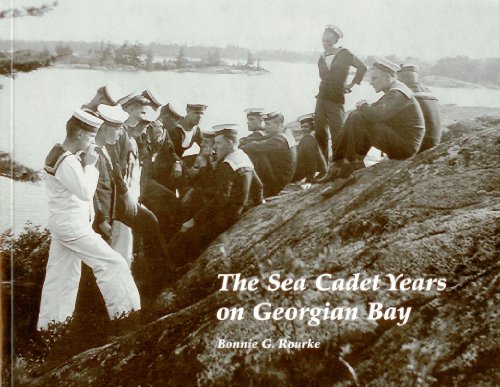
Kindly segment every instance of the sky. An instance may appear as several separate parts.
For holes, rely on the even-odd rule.
[[[326,24],[336,24],[345,32],[341,44],[359,55],[384,55],[395,54],[400,57],[414,56],[426,60],[434,60],[441,57],[463,55],[475,58],[499,56],[500,38],[500,0],[137,0],[59,0],[59,6],[42,17],[28,17],[0,20],[0,36],[8,38],[13,23],[14,40],[58,40],[109,41],[117,43],[138,41],[146,44],[152,42],[223,47],[231,44],[255,50],[264,49],[280,49],[302,52],[322,51],[321,36]],[[54,0],[12,0],[17,7],[49,3]],[[0,0],[0,10],[9,7],[10,0]]]

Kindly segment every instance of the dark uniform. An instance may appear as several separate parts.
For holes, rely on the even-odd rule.
[[[279,194],[284,187],[291,182],[294,175],[297,161],[297,149],[295,141],[292,134],[288,131],[267,138],[263,140],[249,143],[241,148],[244,152],[248,154],[254,165],[258,176],[262,181],[264,188],[264,197],[269,197]]]
[[[109,238],[107,235],[103,234],[99,227],[102,222],[107,222],[111,225],[113,217],[114,200],[116,194],[115,189],[115,185],[112,174],[112,162],[108,155],[99,147],[94,147],[99,157],[95,165],[99,172],[99,178],[93,200],[95,215],[93,223],[93,229],[99,234],[109,243]]]
[[[194,126],[192,129],[194,132],[191,140],[188,147],[183,147],[182,144],[185,138],[184,130],[181,124],[177,124],[175,127],[167,129],[171,140],[173,144],[175,152],[179,158],[183,158],[183,153],[192,146],[195,142],[201,147],[203,139],[201,131],[198,125]]]
[[[424,134],[424,119],[421,108],[411,90],[401,82],[394,81],[389,90],[376,102],[370,105],[364,104],[357,110],[351,113],[343,129],[333,155],[333,161],[347,159],[354,162],[356,155],[365,156],[372,145],[385,153],[392,159],[406,159],[417,153],[421,144]]]
[[[420,106],[424,116],[425,124],[425,134],[418,153],[420,153],[436,146],[440,143],[442,133],[441,120],[439,108],[439,101],[435,96],[427,92],[415,92],[414,94]]]
[[[149,154],[147,159],[144,161],[143,168],[141,175],[141,196],[143,196],[151,182],[153,180],[170,190],[175,191],[175,182],[173,176],[175,162],[181,162],[181,158],[176,153],[168,131],[167,129],[164,129],[164,138],[158,143],[151,140],[148,150]]]
[[[242,147],[252,142],[262,140],[266,138],[266,134],[262,131],[255,131],[253,132],[247,136],[240,139],[240,147]]]
[[[418,80],[418,66],[411,63],[401,64],[401,68],[398,72],[398,79],[409,87],[413,92],[416,98],[419,103],[423,113],[425,122],[425,134],[418,153],[420,153],[439,144],[442,135],[441,120],[438,100],[427,87],[423,86]]]
[[[221,233],[237,222],[248,203],[251,183],[254,175],[254,169],[251,161],[240,149],[228,155],[223,161],[217,164],[214,173],[214,180],[216,184],[212,191],[211,198],[193,217],[195,226],[185,232],[178,232],[173,236],[168,245],[169,256],[175,264],[181,266],[193,260]]]
[[[345,119],[344,105],[345,101],[345,89],[350,67],[355,67],[357,70],[352,82],[360,84],[367,70],[363,62],[346,48],[342,48],[334,56],[329,69],[328,67],[325,54],[321,55],[318,62],[319,73],[321,80],[318,92],[315,113],[315,134],[319,145],[326,159],[328,159],[328,139],[327,124],[330,131],[332,142],[332,149],[334,148],[336,140],[343,126]]]
[[[321,175],[325,174],[327,169],[326,162],[315,137],[312,133],[305,133],[298,146],[297,147],[297,164],[295,174],[292,181],[299,181],[306,177],[306,182],[312,182],[317,172]]]

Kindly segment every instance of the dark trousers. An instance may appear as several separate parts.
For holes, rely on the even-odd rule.
[[[374,123],[366,123],[360,111],[354,111],[349,116],[340,135],[333,154],[333,161],[345,159],[352,161],[356,160],[356,155],[363,157],[368,153],[369,149],[373,146],[385,153],[391,159],[396,159],[401,160],[406,159],[416,154],[419,148],[423,129],[413,128],[401,128],[395,129],[382,122]]]
[[[328,127],[332,145],[332,150],[335,148],[337,140],[339,136],[345,121],[345,113],[343,104],[339,104],[318,98],[316,102],[315,115],[315,135],[319,146],[327,162],[329,160],[328,141]]]
[[[278,195],[281,191],[288,183],[274,173],[273,167],[267,156],[263,154],[257,154],[251,156],[252,162],[255,168],[255,171],[261,180],[264,187],[264,198],[272,196]]]

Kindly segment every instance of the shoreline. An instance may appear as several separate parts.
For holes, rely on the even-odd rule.
[[[152,69],[150,70],[142,68],[138,68],[133,66],[96,66],[88,64],[72,64],[56,63],[46,68],[62,69],[85,70],[113,71],[122,72],[165,72],[188,73],[217,74],[237,74],[260,75],[271,73],[270,71],[263,68],[245,68],[244,65],[240,66],[233,66],[229,65],[217,66],[193,67],[165,69]]]

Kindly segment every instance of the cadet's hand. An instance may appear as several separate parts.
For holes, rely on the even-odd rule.
[[[111,232],[112,228],[109,222],[108,221],[104,221],[99,224],[99,228],[102,232],[103,234],[109,238],[111,237]]]
[[[363,99],[363,100],[358,101],[356,104],[356,108],[359,109],[361,106],[369,104],[368,103],[367,101]]]
[[[198,175],[200,170],[198,166],[196,165],[192,166],[194,167],[189,168],[186,172],[186,173],[189,178],[193,178],[197,176]]]
[[[183,197],[181,201],[182,206],[183,205],[187,203],[190,199],[194,190],[193,188],[190,188]]]
[[[190,219],[190,220],[184,223],[181,228],[180,232],[185,232],[192,228],[194,225],[194,219]]]
[[[352,89],[354,85],[355,84],[351,83],[347,85],[346,86],[344,90],[346,94],[347,92],[347,94],[352,92]]]
[[[137,213],[137,203],[133,198],[129,190],[124,194],[124,198],[125,212],[128,217],[135,217]]]
[[[162,139],[164,132],[163,133],[164,130],[162,126],[160,120],[159,122],[158,120],[151,123],[152,134],[153,140],[158,142]]]
[[[175,162],[174,171],[174,177],[178,178],[182,176],[182,166],[179,162]]]
[[[98,156],[95,150],[95,145],[90,145],[87,149],[85,153],[84,160],[85,165],[95,165],[97,161],[98,157]]]

